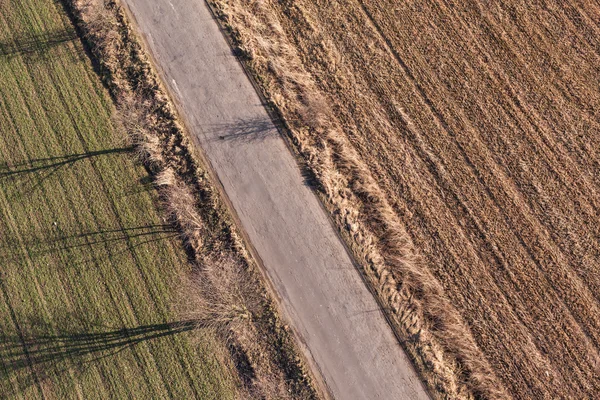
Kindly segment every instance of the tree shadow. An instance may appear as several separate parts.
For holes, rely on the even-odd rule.
[[[9,56],[39,54],[44,54],[53,48],[68,42],[69,42],[79,39],[75,31],[66,29],[32,35],[23,36],[12,40],[8,40],[0,41],[0,56]]]
[[[99,361],[113,357],[144,342],[148,342],[194,330],[201,327],[195,320],[185,320],[180,321],[138,326],[130,328],[95,330],[90,331],[82,330],[64,330],[57,334],[26,334],[20,329],[15,336],[0,335],[0,379],[8,379],[16,373],[19,377],[17,383],[20,391],[33,386],[41,387],[45,381],[53,381],[68,373],[77,376],[82,376]],[[52,330],[48,324],[43,323],[29,328],[47,331]]]
[[[116,148],[93,151],[83,153],[34,159],[18,163],[13,163],[5,162],[0,165],[0,183],[4,180],[12,180],[15,182],[25,177],[29,178],[20,190],[16,191],[22,195],[29,195],[33,193],[46,181],[53,176],[63,168],[74,164],[79,161],[102,155],[126,153],[132,151],[133,147],[123,147],[121,148]]]
[[[123,198],[135,196],[143,193],[147,193],[152,191],[156,189],[153,179],[151,175],[145,175],[138,180],[137,184],[132,185],[126,189],[124,193],[118,197]],[[149,171],[146,169],[147,173]]]
[[[175,234],[178,232],[169,224],[153,224],[133,227],[125,227],[114,229],[107,229],[90,232],[84,232],[71,235],[66,235],[50,238],[44,242],[49,245],[59,244],[58,250],[66,250],[86,246],[129,240],[137,238],[160,236],[152,241],[164,238],[159,235],[164,233]]]
[[[53,252],[59,252],[78,249],[84,247],[103,246],[110,245],[110,251],[106,258],[114,262],[122,256],[131,253],[135,248],[165,240],[173,239],[179,237],[179,232],[172,226],[168,224],[158,224],[135,227],[122,228],[81,233],[73,235],[67,235],[48,239],[45,243],[46,247],[39,250],[34,250],[30,252],[30,257],[38,257]],[[78,269],[88,264],[93,264],[103,261],[97,258],[97,254],[103,254],[100,252],[92,252],[91,256],[78,262]]]
[[[248,119],[239,119],[235,122],[212,125],[208,132],[216,136],[212,141],[233,141],[245,143],[258,142],[280,134],[282,127],[281,123],[277,121],[274,122],[271,118],[258,118]],[[298,166],[300,170],[304,185],[309,187],[314,190],[321,190],[321,185],[311,169],[299,157],[295,157]]]
[[[131,152],[134,149],[131,147],[125,147],[121,148],[117,148],[92,151],[84,153],[35,159],[15,164],[7,162],[0,164],[0,179],[6,177],[34,172],[42,170],[55,170],[80,160],[100,155]]]
[[[55,335],[45,335],[29,336],[19,335],[12,337],[0,336],[0,358],[4,364],[5,372],[10,373],[25,368],[31,368],[35,370],[40,366],[50,363],[54,364],[68,359],[72,360],[75,364],[86,363],[115,355],[140,343],[197,329],[200,325],[194,320],[181,321],[104,331],[63,333]]]
[[[274,127],[271,118],[265,118],[238,119],[235,122],[212,125],[209,130],[209,133],[216,134],[216,138],[213,140],[247,142],[262,141],[269,137],[277,135],[278,133]]]
[[[98,254],[106,254],[105,259],[114,261],[122,255],[127,254],[138,247],[164,240],[173,239],[179,237],[179,232],[170,224],[151,224],[142,226],[126,227],[121,227],[114,229],[104,229],[96,231],[57,235],[55,231],[51,230],[44,235],[48,239],[42,240],[34,236],[28,239],[27,234],[23,234],[19,240],[15,239],[10,240],[8,236],[0,239],[0,249],[6,249],[5,253],[10,255],[13,249],[19,248],[21,242],[28,250],[26,255],[13,255],[12,259],[8,255],[8,261],[22,262],[22,259],[27,258],[35,260],[49,254],[57,254],[61,252],[88,247],[109,245],[111,250],[107,253],[102,251],[90,251],[90,256],[73,264],[79,267],[89,264],[93,264],[104,261],[98,258]]]
[[[310,169],[306,163],[302,160],[297,159],[297,164],[300,169],[300,172],[303,180],[303,184],[312,190],[316,192],[325,192],[319,180],[312,169]]]

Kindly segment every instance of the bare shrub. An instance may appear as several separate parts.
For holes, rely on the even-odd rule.
[[[175,172],[172,168],[169,167],[164,169],[155,176],[154,182],[156,186],[160,187],[167,186],[171,186],[175,185],[177,180]]]
[[[323,96],[319,92],[300,94],[301,104],[298,110],[299,115],[302,122],[315,131],[320,131],[327,128],[328,123],[327,118],[329,111],[329,106]]]
[[[253,384],[252,386],[243,390],[237,399],[244,400],[267,399],[269,400],[282,399],[289,399],[293,398],[284,384],[279,380],[271,379],[262,374]]]
[[[134,147],[136,156],[140,162],[152,168],[158,168],[164,164],[163,148],[161,141],[157,134],[153,130],[155,129],[147,106],[137,98],[133,96],[123,96],[118,103],[118,109],[117,117],[121,125],[127,133]]]
[[[106,61],[110,61],[115,70],[117,67],[116,53],[115,51],[120,40],[116,22],[114,16],[108,8],[108,2],[104,0],[71,0],[72,3],[81,14],[85,16],[85,34],[89,40],[94,42],[95,50],[102,53]]]
[[[226,338],[230,337],[232,332],[241,331],[241,325],[247,323],[251,320],[251,314],[245,305],[243,282],[237,272],[236,261],[228,255],[220,259],[211,258],[201,265],[196,267],[188,279],[183,285],[183,297],[186,302],[184,314],[186,318],[196,321],[202,327],[213,329]]]
[[[173,168],[169,167],[158,175],[158,184],[162,185],[161,193],[163,194],[165,207],[169,216],[174,223],[179,226],[182,235],[187,244],[192,246],[197,253],[201,253],[201,248],[203,241],[203,234],[206,231],[204,222],[196,207],[196,199],[187,186],[177,178]]]

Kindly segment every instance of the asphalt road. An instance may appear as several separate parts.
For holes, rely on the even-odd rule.
[[[201,0],[125,0],[151,50],[165,81],[181,107],[189,130],[209,161],[279,296],[284,313],[300,336],[307,359],[318,369],[331,394],[337,399],[428,399],[423,386],[393,334],[371,293],[367,289],[314,193],[305,183],[295,159],[272,123],[257,94],[228,45],[206,4]]]

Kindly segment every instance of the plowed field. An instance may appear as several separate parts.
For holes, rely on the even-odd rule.
[[[592,1],[475,1],[311,0],[254,2],[233,0],[213,2],[219,14],[228,24],[264,94],[285,121],[296,149],[320,182],[320,192],[384,303],[389,303],[404,344],[435,395],[531,398],[593,398],[600,390],[600,222],[600,3]],[[391,289],[382,284],[382,271],[393,276]],[[379,270],[374,255],[379,255],[383,265]]]

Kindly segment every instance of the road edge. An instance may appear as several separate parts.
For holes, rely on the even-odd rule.
[[[175,107],[177,116],[184,133],[193,145],[189,149],[200,162],[210,177],[212,183],[226,207],[231,219],[230,224],[234,226],[241,239],[244,249],[250,255],[246,257],[249,264],[254,264],[261,277],[269,296],[274,300],[276,307],[275,314],[279,315],[286,323],[285,325],[302,351],[297,354],[301,359],[301,364],[304,364],[311,373],[312,386],[317,390],[317,395],[326,400],[334,400],[331,391],[324,379],[322,373],[305,341],[294,326],[290,323],[291,319],[281,305],[281,298],[275,289],[271,280],[268,276],[262,259],[255,248],[242,224],[240,219],[210,161],[202,148],[193,135],[189,134],[189,123],[182,106],[174,93],[174,89],[168,83],[163,70],[150,49],[146,35],[139,29],[137,20],[124,0],[114,0],[121,6],[129,21],[130,27],[135,33],[143,50],[161,82],[162,86],[170,101]],[[213,21],[217,24],[233,52],[233,47],[210,6],[205,3],[211,13]],[[267,106],[261,93],[257,91],[262,103],[278,130],[281,129],[272,117],[272,110]],[[256,91],[255,83],[237,56],[237,59]],[[285,139],[286,146],[290,147]]]

